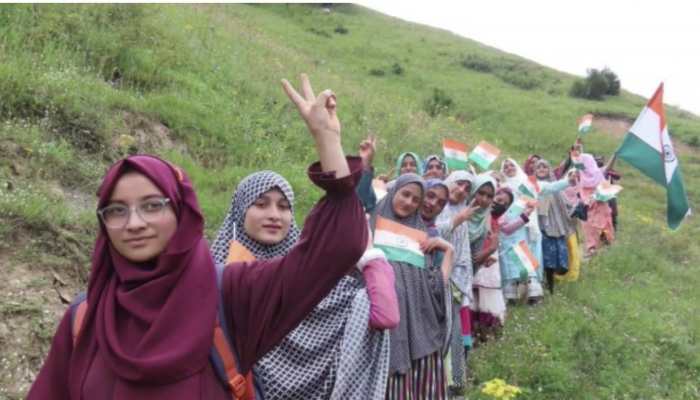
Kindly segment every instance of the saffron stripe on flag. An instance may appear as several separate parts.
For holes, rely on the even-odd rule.
[[[578,131],[580,134],[584,134],[589,132],[590,131],[592,127],[592,123],[594,116],[591,114],[587,114],[583,116],[578,120]]]
[[[529,248],[528,244],[524,241],[520,241],[514,248],[520,259],[525,267],[529,270],[535,272],[539,267],[539,262],[532,253]]]
[[[481,141],[473,150],[469,155],[469,159],[479,166],[483,170],[488,169],[491,164],[497,159],[500,154],[500,150],[496,147],[485,141]]]
[[[420,249],[420,243],[427,238],[427,234],[420,230],[414,229],[382,217],[378,217],[375,225],[374,242],[375,246],[382,249],[389,260],[408,263],[419,268],[425,268],[425,260],[423,252]]]
[[[445,161],[450,169],[466,169],[467,165],[467,156],[468,146],[465,144],[454,140],[448,139],[443,139],[443,150],[445,157]]]

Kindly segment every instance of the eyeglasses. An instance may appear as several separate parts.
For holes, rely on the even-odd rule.
[[[132,207],[121,204],[115,204],[107,206],[96,211],[98,215],[107,228],[116,229],[124,228],[127,224],[131,216],[132,211],[135,211],[142,220],[147,223],[153,223],[158,221],[162,216],[164,211],[171,201],[169,198],[153,198],[144,201]]]

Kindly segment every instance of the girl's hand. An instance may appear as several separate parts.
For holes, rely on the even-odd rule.
[[[287,95],[297,107],[300,114],[304,120],[311,134],[317,142],[330,141],[339,141],[341,129],[340,123],[336,113],[336,97],[330,89],[325,90],[317,96],[314,93],[307,74],[303,73],[300,75],[302,96],[300,95],[286,79],[282,79],[282,85]]]
[[[429,238],[424,241],[420,243],[420,249],[425,253],[429,253],[435,250],[441,250],[447,253],[448,252],[453,251],[453,247],[450,243],[443,239],[439,237],[432,237],[434,238]]]
[[[476,204],[476,199],[473,199],[467,206],[467,207],[462,210],[454,216],[453,221],[453,229],[454,229],[470,219],[481,207]]]
[[[534,202],[527,202],[526,205],[525,210],[522,212],[526,215],[529,216],[535,208],[536,207],[536,203]]]
[[[366,139],[361,142],[359,146],[359,154],[362,159],[364,168],[368,169],[372,166],[373,160],[376,150],[376,138],[374,134],[369,134]]]
[[[287,95],[297,108],[315,142],[323,172],[335,172],[335,178],[341,178],[351,174],[341,144],[341,126],[336,113],[336,98],[332,91],[328,89],[315,96],[307,75],[301,73],[301,88],[302,94],[298,93],[286,79],[281,80],[283,87]]]
[[[484,267],[489,267],[494,264],[496,263],[497,259],[493,257],[489,257],[484,261],[483,266]]]

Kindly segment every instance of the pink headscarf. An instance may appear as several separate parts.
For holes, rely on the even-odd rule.
[[[594,158],[591,154],[587,153],[583,153],[580,155],[580,159],[584,166],[584,170],[580,172],[581,181],[581,185],[585,188],[589,189],[591,188],[595,188],[599,183],[605,179],[602,170],[598,166]]]

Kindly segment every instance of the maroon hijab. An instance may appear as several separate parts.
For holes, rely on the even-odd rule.
[[[87,293],[88,307],[80,335],[70,359],[68,383],[71,399],[80,399],[82,386],[98,348],[101,356],[117,378],[115,393],[119,393],[119,398],[140,398],[143,394],[140,389],[173,383],[202,372],[208,362],[208,354],[212,344],[218,298],[214,264],[203,235],[204,223],[192,184],[183,171],[167,162],[152,156],[138,155],[119,161],[109,169],[98,192],[98,208],[106,205],[118,180],[128,171],[139,172],[148,178],[169,198],[178,222],[177,230],[164,251],[147,265],[131,262],[120,255],[112,246],[102,224],[96,241]],[[188,380],[194,385],[198,380]]]

